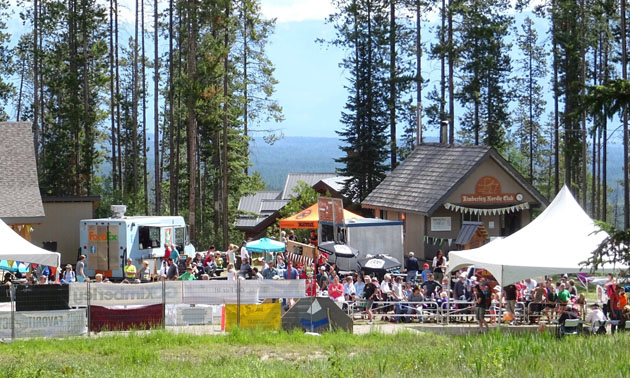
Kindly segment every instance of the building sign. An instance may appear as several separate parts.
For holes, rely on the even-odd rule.
[[[318,204],[319,220],[326,222],[334,222],[337,224],[343,224],[344,220],[343,205],[342,199],[334,198],[318,197]]]
[[[117,240],[117,235],[113,233],[107,231],[99,234],[98,233],[94,231],[90,231],[88,234],[88,239],[91,241],[106,241],[108,240],[113,241]]]
[[[451,223],[451,217],[431,217],[431,231],[450,231],[452,230]]]
[[[463,194],[460,201],[464,204],[486,204],[509,203],[514,203],[522,200],[522,195],[515,193],[503,193],[502,191],[500,182],[495,178],[491,176],[484,176],[479,180],[475,186],[475,192],[472,194]]]

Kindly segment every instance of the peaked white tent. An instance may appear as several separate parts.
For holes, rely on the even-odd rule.
[[[488,270],[502,286],[535,276],[589,271],[582,263],[588,259],[592,253],[607,236],[605,232],[596,233],[599,229],[576,201],[565,185],[550,205],[532,222],[517,232],[503,239],[498,239],[479,248],[462,251],[449,252],[449,271],[457,270],[470,265]],[[606,266],[605,270],[614,270],[615,266]]]
[[[56,252],[52,252],[36,246],[19,235],[0,219],[0,240],[2,240],[2,245],[0,249],[0,260],[9,260],[39,264],[47,266],[60,267],[61,254]]]

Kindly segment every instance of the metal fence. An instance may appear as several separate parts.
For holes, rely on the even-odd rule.
[[[36,337],[61,337],[87,335],[107,331],[159,329],[170,327],[201,326],[200,332],[220,331],[225,325],[226,309],[231,312],[227,315],[237,327],[242,323],[241,305],[268,303],[286,304],[292,300],[305,297],[305,280],[235,280],[229,281],[208,280],[204,281],[167,281],[137,284],[91,283],[75,283],[63,285],[8,285],[0,287],[0,340]]]

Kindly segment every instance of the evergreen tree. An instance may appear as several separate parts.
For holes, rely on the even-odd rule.
[[[460,36],[459,44],[468,48],[461,50],[461,70],[462,74],[461,87],[458,96],[466,110],[462,120],[461,134],[464,140],[472,142],[476,145],[483,143],[502,151],[506,145],[505,135],[509,120],[508,106],[510,99],[507,84],[511,67],[511,60],[509,54],[509,46],[506,41],[512,19],[507,13],[510,4],[504,0],[483,1],[479,0],[470,0],[462,2],[462,21],[459,32]]]
[[[534,27],[534,22],[530,17],[526,17],[521,27],[521,31],[518,35],[517,42],[522,58],[518,59],[518,75],[513,79],[514,85],[513,91],[518,103],[514,118],[521,154],[526,157],[528,165],[527,174],[530,182],[534,183],[536,177],[542,177],[535,174],[535,169],[538,162],[537,152],[541,150],[541,144],[546,143],[540,119],[544,113],[546,102],[543,96],[543,88],[540,81],[547,76],[546,61],[547,55],[543,46],[539,45],[538,35]]]

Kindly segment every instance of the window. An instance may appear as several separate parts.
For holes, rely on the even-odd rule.
[[[158,227],[141,226],[139,229],[139,248],[142,250],[158,248],[160,247],[160,228]]]
[[[185,234],[186,236],[186,228],[182,227],[175,229],[175,244],[179,246],[183,246],[185,243],[186,239]]]
[[[479,214],[466,213],[462,214],[462,221],[467,222],[465,221],[481,222],[481,215]]]

